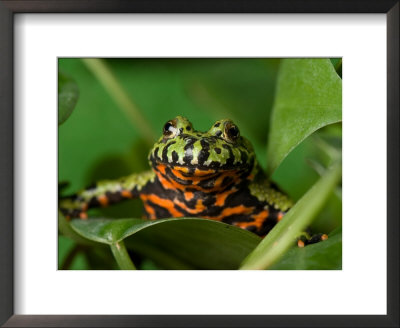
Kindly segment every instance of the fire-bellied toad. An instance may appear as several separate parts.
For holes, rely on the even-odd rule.
[[[225,222],[253,232],[264,237],[291,206],[293,202],[268,180],[257,162],[252,145],[245,137],[241,136],[238,127],[229,119],[217,121],[207,132],[195,131],[189,119],[179,116],[163,125],[163,134],[153,147],[148,157],[152,170],[113,180],[100,181],[90,188],[83,190],[72,196],[60,199],[60,209],[68,217],[79,217],[83,219],[87,217],[86,211],[90,208],[109,205],[127,199],[139,197],[143,201],[146,214],[149,219],[176,217],[197,217]]]

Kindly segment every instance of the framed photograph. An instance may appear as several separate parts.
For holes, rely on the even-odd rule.
[[[398,326],[398,229],[399,113],[398,94],[399,2],[353,2],[339,5],[336,1],[301,3],[294,1],[283,2],[179,3],[94,1],[89,4],[64,1],[1,1],[1,129],[0,187],[1,229],[0,322],[5,326],[247,326]]]

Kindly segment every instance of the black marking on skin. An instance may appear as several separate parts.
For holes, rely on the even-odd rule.
[[[220,137],[222,135],[222,131],[218,131],[214,134],[218,137]]]
[[[187,174],[186,172],[180,172],[183,176],[188,177],[193,177],[195,172],[195,168],[193,167],[189,167],[188,170]]]
[[[183,175],[181,176],[188,177],[193,177],[194,173],[194,168],[192,173],[191,171],[190,173],[190,169],[189,172],[185,173],[187,172],[179,172]]]
[[[151,163],[152,164],[156,163],[155,162],[155,160],[152,152],[149,156],[149,160]]]
[[[88,202],[88,208],[99,207],[101,206],[100,202],[98,201],[97,197],[92,197]]]
[[[248,215],[239,214],[235,214],[226,217],[221,220],[221,221],[225,223],[232,224],[236,222],[252,222],[255,220]]]
[[[155,213],[155,216],[158,218],[168,218],[172,216],[170,212],[165,208],[154,203],[150,201],[146,201],[146,204],[154,209]]]
[[[222,182],[222,186],[224,186],[228,185],[233,182],[234,182],[234,178],[229,176],[226,177],[225,176]]]
[[[197,140],[193,138],[187,138],[186,141],[187,142],[185,146],[184,147],[185,154],[183,160],[186,164],[190,164],[193,158],[193,153],[192,153],[194,146],[194,144]]]
[[[220,207],[212,205],[210,206],[208,206],[207,209],[202,212],[198,214],[196,214],[197,217],[201,217],[206,216],[215,217],[220,215],[223,209],[223,207]]]
[[[249,190],[246,188],[241,188],[236,192],[229,195],[226,200],[225,205],[227,207],[234,207],[238,206],[243,205],[247,207],[255,207],[259,206],[262,207],[267,204],[266,202],[260,203],[260,202],[255,196],[251,195]]]
[[[209,150],[210,146],[210,145],[206,140],[202,139],[201,138],[200,143],[202,147],[202,149],[207,150]]]
[[[159,147],[156,147],[153,153],[155,159],[157,160],[158,158],[157,153],[158,155]]]
[[[235,181],[233,181],[229,184],[225,186],[223,186],[225,187],[218,192],[222,193],[225,192],[231,189],[232,187],[233,189],[233,185],[237,185],[237,189],[240,189],[242,182],[242,181],[238,180],[240,181],[233,180]]]
[[[247,166],[249,167],[246,167],[238,171],[239,179],[241,180],[245,180],[250,174],[252,170],[252,166]]]
[[[135,187],[130,190],[132,197],[132,198],[136,198],[139,197],[140,193],[138,189],[136,188],[138,187]],[[151,182],[146,183],[149,184],[151,184]]]
[[[271,215],[271,214],[265,219],[260,230],[257,230],[256,233],[261,236],[263,236],[269,233],[270,230],[277,224],[277,220],[276,216],[279,211],[275,213]]]
[[[183,128],[180,128],[180,134],[184,133],[183,132]]]
[[[210,154],[209,152],[210,146],[210,144],[203,139],[201,139],[200,142],[202,148],[201,149],[198,155],[198,162],[199,166],[203,166],[205,161],[207,160]]]
[[[219,127],[220,126],[220,122],[219,122],[215,124],[214,127]]]
[[[203,139],[210,144],[215,144],[217,140],[217,138],[213,137],[208,137]]]
[[[209,152],[208,150],[203,148],[204,149],[201,149],[198,155],[198,162],[199,166],[203,166],[205,161],[207,160],[209,156]]]
[[[191,169],[193,170],[188,169],[190,170],[186,173],[187,172],[179,172],[185,177],[192,178],[196,176],[195,172],[195,168]],[[214,172],[200,176],[204,179],[209,178],[214,178],[219,176],[221,174],[217,171],[214,171]]]
[[[182,185],[188,186],[186,185],[192,185],[193,181],[191,180],[185,180],[181,179],[174,175],[169,167],[167,167],[166,170],[166,175],[162,175],[166,178],[168,178],[168,177],[172,179],[178,183]]]
[[[221,154],[221,149],[217,147],[215,149],[214,147],[214,151],[218,154]]]
[[[213,206],[211,205],[215,204],[216,198],[214,195],[207,195],[207,196],[203,201],[203,205],[208,207],[209,206]]]
[[[197,140],[196,138],[188,137],[184,139],[186,143],[184,147],[184,151],[185,150],[189,148],[192,148],[193,150],[193,145]]]
[[[178,161],[179,157],[176,151],[174,150],[172,153],[172,158],[173,162],[177,163],[176,162]]]
[[[178,191],[164,188],[161,183],[158,179],[155,179],[153,183],[149,183],[144,186],[141,191],[142,194],[155,194],[162,198],[169,199],[174,199],[178,193]]]
[[[188,212],[183,208],[177,204],[174,204],[174,208],[183,214],[183,216],[188,217],[194,216],[195,215],[191,214]]]
[[[191,131],[191,127],[189,126],[187,126],[186,129],[187,131]]]
[[[113,192],[107,191],[105,194],[106,198],[107,197],[109,204],[115,203],[119,202],[125,198],[121,195],[121,192],[117,191],[118,192]]]
[[[165,147],[162,152],[162,159],[164,162],[168,162],[167,151],[168,151],[168,147]]]
[[[185,163],[190,165],[193,158],[192,151],[192,149],[187,149],[185,152],[185,154],[183,158],[184,163]]]
[[[164,162],[168,162],[168,155],[167,157],[168,148],[172,145],[176,143],[176,141],[171,141],[170,143],[165,146],[162,152],[162,158]]]
[[[250,175],[251,171],[252,170],[247,170],[243,172],[242,172],[239,177],[240,180],[244,180]]]
[[[190,201],[187,201],[184,196],[184,194],[180,194],[178,197],[178,200],[185,203],[186,206],[191,209],[194,209],[197,203],[197,197],[193,197]]]
[[[220,162],[214,161],[212,161],[209,166],[209,168],[220,168],[221,166]]]
[[[189,139],[194,138],[193,135],[185,133],[183,133],[177,136],[177,137],[185,141],[187,140],[185,139]]]
[[[241,159],[242,163],[246,163],[248,159],[248,156],[245,151],[241,151]]]
[[[212,189],[215,185],[216,178],[214,177],[212,178],[203,180],[198,183],[198,186],[205,189]]]
[[[224,165],[229,166],[233,166],[233,165],[235,158],[233,153],[231,147],[226,144],[223,144],[222,147],[228,150],[229,154],[229,158],[226,160],[226,164]]]

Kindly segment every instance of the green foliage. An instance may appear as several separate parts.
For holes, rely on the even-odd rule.
[[[244,269],[262,269],[270,267],[273,264],[293,245],[293,242],[299,234],[307,228],[325,203],[331,191],[334,189],[341,177],[341,162],[336,162],[326,173],[293,207],[285,216],[269,233],[260,244],[245,260],[241,268]]]
[[[340,78],[337,74],[329,59],[288,59],[282,62],[278,79],[274,106],[271,121],[271,126],[268,147],[268,171],[271,175],[284,158],[298,145],[308,136],[315,131],[329,124],[341,121],[342,117],[341,105],[342,101],[342,83]]]
[[[79,97],[79,90],[77,85],[73,79],[63,73],[59,71],[58,78],[58,124],[60,125],[65,122],[72,113],[75,107]]]
[[[342,270],[342,237],[341,228],[329,234],[329,239],[323,242],[312,244],[304,248],[298,248],[296,247],[291,249],[276,263],[269,268],[273,270]]]
[[[252,233],[236,227],[219,222],[209,220],[193,218],[173,219],[174,218],[153,221],[134,219],[93,219],[85,221],[81,220],[73,220],[71,226],[76,232],[87,239],[112,246],[122,241],[126,242],[128,248],[135,250],[155,262],[176,269],[196,268],[201,269],[236,269],[247,255],[257,246],[261,238]],[[169,261],[172,253],[175,259]]]
[[[80,99],[73,114],[59,130],[59,182],[67,181],[71,184],[62,190],[63,194],[74,192],[97,180],[115,178],[148,169],[147,154],[149,150],[149,135],[161,135],[161,128],[166,121],[177,115],[187,116],[199,130],[207,130],[217,119],[232,118],[239,126],[242,134],[249,138],[255,147],[257,157],[264,169],[267,165],[264,159],[268,150],[268,168],[273,180],[294,199],[300,201],[271,232],[263,241],[254,234],[223,223],[194,218],[145,221],[137,218],[142,216],[140,200],[131,200],[109,208],[91,210],[88,216],[108,218],[66,221],[61,215],[59,219],[59,232],[69,238],[59,237],[59,267],[74,269],[115,269],[117,264],[122,269],[238,269],[246,257],[245,267],[250,264],[255,268],[284,269],[341,269],[341,233],[333,233],[328,240],[302,249],[290,248],[294,244],[293,237],[308,224],[316,232],[328,232],[341,227],[341,193],[337,186],[340,174],[341,123],[331,124],[341,120],[341,80],[333,65],[341,66],[341,59],[287,59],[283,60],[255,59],[119,59],[85,62],[78,59],[59,59],[59,68],[73,77],[80,87]],[[283,247],[276,253],[276,248],[267,246],[276,242]],[[334,163],[333,171],[325,169]],[[80,259],[71,261],[71,254]],[[269,135],[268,147],[264,146]]]

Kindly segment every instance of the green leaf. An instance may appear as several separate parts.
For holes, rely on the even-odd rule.
[[[342,117],[342,82],[329,59],[286,59],[282,61],[278,77],[276,93],[272,116],[268,145],[268,173],[272,174],[286,156],[309,135],[326,125],[341,121]]]
[[[290,250],[276,263],[269,268],[272,270],[338,270],[342,269],[342,236],[341,231],[329,235],[329,239],[325,241],[310,245],[306,247],[302,248],[295,247]]]
[[[269,233],[258,246],[243,262],[241,269],[264,269],[268,268],[278,260],[293,245],[296,238],[307,226],[309,226],[322,207],[337,184],[341,177],[341,163],[339,161],[334,164],[294,206],[274,228]]]
[[[144,228],[152,225],[161,223],[163,221],[147,221],[139,219],[108,219],[98,218],[100,219],[78,220],[74,220],[71,222],[71,226],[77,233],[86,238],[93,241],[110,245],[120,241]]]
[[[74,80],[66,75],[59,71],[58,78],[58,126],[65,122],[72,113],[75,107],[79,97],[79,90],[77,85]]]
[[[103,219],[73,220],[70,225],[80,235],[90,240],[111,245],[124,240],[128,249],[147,256],[156,263],[170,264],[169,268],[226,269],[236,269],[243,260],[260,242],[261,238],[252,233],[236,227],[219,222],[204,219],[192,218],[177,219],[173,218],[153,221],[149,221],[137,219]]]

